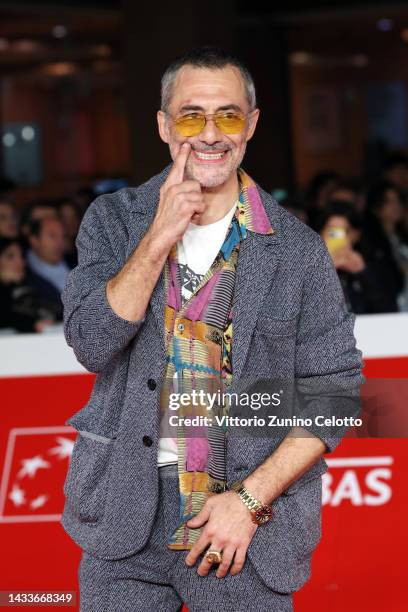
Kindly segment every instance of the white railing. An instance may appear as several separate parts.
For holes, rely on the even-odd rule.
[[[0,336],[0,377],[25,376],[79,373],[86,373],[85,369],[78,363],[72,350],[67,346],[61,328],[48,333],[36,334],[16,334]],[[355,333],[358,347],[362,350],[364,357],[369,358],[408,356],[408,313],[369,315],[361,315],[356,318]]]

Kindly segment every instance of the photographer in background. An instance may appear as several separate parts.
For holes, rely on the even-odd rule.
[[[386,312],[394,305],[385,294],[373,271],[357,248],[361,236],[362,220],[350,202],[332,200],[318,218],[315,225],[315,230],[319,232],[324,240],[333,260],[341,282],[349,310],[357,314],[362,314]]]

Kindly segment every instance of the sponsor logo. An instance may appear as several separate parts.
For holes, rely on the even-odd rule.
[[[334,458],[326,459],[329,469],[323,476],[323,505],[335,507],[347,503],[356,506],[379,506],[388,503],[392,496],[391,480],[392,474],[393,456],[377,456],[376,457]]]
[[[63,486],[76,435],[76,431],[72,427],[66,426],[46,427],[18,428],[10,430],[6,450],[2,480],[0,486],[0,523],[13,523],[47,521],[59,521],[64,503]]]

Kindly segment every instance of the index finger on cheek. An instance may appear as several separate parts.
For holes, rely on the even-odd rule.
[[[173,165],[165,182],[166,186],[170,186],[179,184],[183,182],[184,178],[184,172],[188,157],[190,153],[191,147],[189,143],[185,141],[181,146],[177,155],[174,161]]]

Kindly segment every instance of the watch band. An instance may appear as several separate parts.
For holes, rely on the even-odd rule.
[[[232,484],[230,488],[236,492],[239,496],[245,505],[252,511],[256,510],[263,505],[260,501],[255,498],[244,486],[241,481],[237,481]]]
[[[230,489],[235,491],[246,506],[250,510],[252,522],[258,525],[261,525],[269,521],[272,517],[272,505],[264,504],[255,498],[244,486],[241,481],[236,481],[231,485]]]

